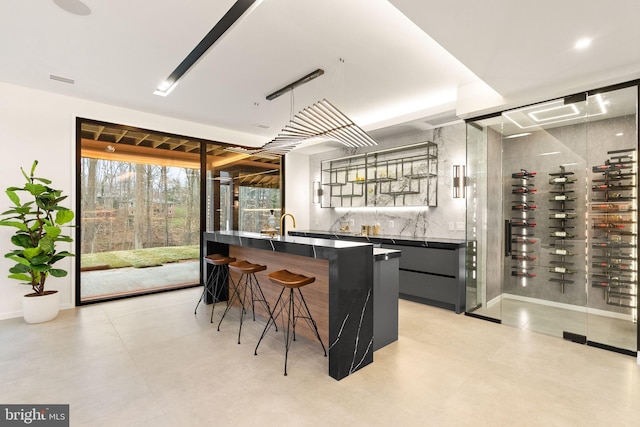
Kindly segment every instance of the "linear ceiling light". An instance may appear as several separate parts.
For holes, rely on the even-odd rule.
[[[374,146],[378,143],[373,139],[342,112],[325,99],[310,106],[297,113],[293,118],[274,139],[259,148],[254,149],[236,148],[227,148],[227,150],[259,156],[268,155],[283,155],[290,151],[304,141],[313,138],[324,138],[336,141],[352,148]]]
[[[288,85],[266,96],[266,100],[272,100],[303,84],[304,84],[324,74],[324,70],[318,69]]]
[[[583,101],[579,102],[565,103],[565,99],[559,99],[546,103],[513,110],[503,113],[503,116],[521,129],[529,129],[547,125],[587,118],[607,114],[607,101],[604,100],[601,94],[596,94],[587,96],[587,103]],[[586,109],[588,105],[590,112]]]
[[[167,96],[176,86],[179,80],[206,52],[241,16],[251,8],[256,6],[263,0],[237,0],[227,12],[214,26],[208,33],[167,78],[156,89],[153,93],[156,95]]]

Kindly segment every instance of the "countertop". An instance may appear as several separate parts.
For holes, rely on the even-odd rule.
[[[294,230],[289,231],[290,236],[296,236],[337,241],[367,242],[374,244],[386,244],[404,246],[425,247],[429,247],[447,249],[454,249],[466,246],[466,241],[461,239],[440,238],[426,237],[414,237],[395,235],[386,235],[384,234],[372,236],[363,236],[356,233],[348,232],[335,232],[319,230]]]
[[[373,242],[330,239],[322,237],[313,237],[292,235],[280,236],[279,235],[273,236],[265,234],[251,232],[233,231],[219,231],[214,233],[221,237],[228,243],[243,246],[250,240],[254,242],[258,241],[263,242],[264,249],[270,249],[274,250],[283,243],[288,244],[301,245],[310,246],[314,248],[324,248],[339,249],[368,246],[372,246]],[[398,250],[378,248],[373,247],[374,260],[383,260],[400,257],[402,252]]]

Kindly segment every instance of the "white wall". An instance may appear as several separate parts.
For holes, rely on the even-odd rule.
[[[76,204],[75,185],[75,119],[80,117],[200,138],[247,145],[257,145],[261,142],[255,136],[200,124],[50,93],[0,83],[0,143],[2,148],[0,158],[0,212],[7,210],[10,204],[4,193],[5,188],[23,183],[19,167],[29,168],[34,160],[39,160],[38,175],[52,179],[56,187],[62,189],[69,197],[64,205],[71,208]],[[29,292],[29,288],[12,279],[6,277],[12,264],[2,256],[0,260],[0,319],[22,316],[21,296]],[[62,308],[74,307],[75,289],[74,259],[67,258],[59,265],[71,273],[65,278],[48,278],[49,289],[59,289]],[[13,249],[9,241],[12,230],[7,227],[0,227],[0,256]],[[69,250],[74,251],[75,247],[70,245]]]
[[[309,208],[312,203],[311,195],[312,191],[312,181],[309,176],[309,159],[308,155],[293,153],[285,155],[285,208],[284,212],[294,215],[296,222],[296,229],[301,230],[309,230]],[[293,228],[291,223],[287,221],[285,229],[290,232]]]

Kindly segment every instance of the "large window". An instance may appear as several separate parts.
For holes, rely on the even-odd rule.
[[[271,210],[278,216],[280,212],[280,158],[267,159],[229,151],[229,145],[78,118],[78,216],[80,223],[77,241],[79,271],[76,300],[78,304],[194,285],[201,283],[200,254],[202,223],[206,230],[231,230],[258,231],[267,223]],[[202,181],[202,150],[206,160],[206,179]]]

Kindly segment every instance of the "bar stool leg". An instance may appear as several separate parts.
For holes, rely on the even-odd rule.
[[[257,301],[262,303],[265,309],[269,315],[270,320],[272,320],[277,332],[278,330],[277,324],[274,319],[272,311],[269,304],[255,275],[255,273],[251,273],[249,278],[250,282],[252,303],[253,315],[253,319],[255,322],[255,309],[254,302]]]
[[[214,265],[211,272],[208,277],[203,288],[203,291],[194,310],[194,315],[197,314],[197,310],[201,302],[206,299],[207,294],[211,295],[213,303],[212,306],[212,311],[211,320],[213,317],[213,310],[215,307],[215,303],[220,301],[221,288],[218,284],[218,279],[220,275],[220,270],[227,266],[222,266]]]
[[[238,300],[240,304],[240,328],[238,336],[238,344],[240,344],[240,334],[242,326],[242,323],[245,311],[244,303],[244,299],[240,295],[240,291],[238,288],[241,286],[244,274],[240,278],[237,285],[232,287],[233,291],[232,290],[231,296],[228,300],[227,306],[219,322],[217,330],[220,331],[220,326],[223,320],[230,309],[232,305],[234,298]],[[244,293],[245,298],[246,296],[246,284],[245,282]],[[233,281],[229,275],[231,283],[233,284]]]
[[[204,299],[209,287],[212,280],[212,277],[214,273],[212,272],[207,279],[203,287],[203,290],[201,295],[194,310],[194,315],[197,314],[197,310],[199,306],[199,305],[203,300]]]
[[[230,279],[229,271],[227,265],[218,266],[219,271],[217,273],[214,287],[213,296],[212,312],[211,313],[210,323],[213,323],[213,318],[214,314],[215,304],[220,301],[220,296],[222,292],[223,286],[222,284],[227,283]],[[220,281],[218,280],[220,277]]]
[[[300,289],[298,287],[298,293],[301,300],[304,306],[305,316],[298,316],[299,318],[301,317],[305,319],[310,328],[314,331],[317,338],[323,349],[324,356],[327,357],[326,349],[319,334],[315,320],[312,317],[303,295]],[[295,328],[293,332],[295,333]],[[295,339],[295,334],[294,336]]]
[[[295,319],[294,294],[293,289],[290,289],[288,299],[287,322],[286,329],[285,327],[283,318],[283,329],[285,329],[285,352],[284,372],[284,376],[287,376],[287,371],[288,353],[292,339],[295,340]]]
[[[284,305],[282,301],[282,297],[286,288],[282,287],[281,291],[277,299],[272,311],[270,313],[271,315],[266,324],[264,328],[254,351],[254,355],[257,355],[257,351],[260,344],[262,340],[272,325],[276,327],[277,332],[277,325],[275,320],[281,313],[284,307]]]

